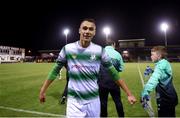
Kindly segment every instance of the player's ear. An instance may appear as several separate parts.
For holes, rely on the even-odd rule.
[[[160,52],[157,52],[158,60],[162,58],[162,56]]]
[[[81,30],[79,27],[79,35],[81,31]]]
[[[95,35],[96,33],[96,25],[95,27],[94,31],[95,29]]]
[[[95,36],[96,32],[96,26],[94,29],[93,35]]]
[[[79,35],[81,33],[82,27],[81,29],[82,26],[80,24],[79,29]]]
[[[94,35],[96,34],[96,30],[95,28]]]

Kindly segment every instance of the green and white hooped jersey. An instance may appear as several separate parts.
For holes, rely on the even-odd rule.
[[[68,74],[69,74],[68,93],[68,97],[74,97],[82,100],[86,100],[86,101],[90,99],[97,98],[99,95],[97,81],[100,68],[100,64],[101,62],[106,66],[111,66],[110,62],[110,58],[103,52],[103,48],[102,47],[91,42],[89,46],[86,48],[81,47],[78,41],[77,42],[66,45],[61,51],[57,60],[57,61],[62,62],[67,62]]]
[[[89,46],[86,48],[81,47],[79,43],[79,41],[65,45],[60,52],[58,57],[57,62],[50,73],[49,72],[48,78],[49,80],[53,80],[57,78],[57,74],[58,75],[60,70],[63,66],[67,67],[68,71],[69,80],[68,85],[68,97],[72,97],[80,100],[84,103],[90,102],[90,100],[94,99],[99,97],[98,86],[97,81],[100,68],[100,66],[101,62],[103,66],[106,67],[115,81],[119,79],[119,74],[114,67],[111,62],[110,58],[102,47],[91,42]]]

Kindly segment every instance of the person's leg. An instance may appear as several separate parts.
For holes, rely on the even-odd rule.
[[[110,92],[111,95],[115,104],[117,112],[119,117],[124,117],[124,113],[123,106],[121,99],[120,90],[119,88],[115,89],[111,89]]]
[[[100,101],[99,96],[97,99],[91,100],[93,101],[85,105],[86,109],[85,107],[86,111],[86,116],[84,117],[92,117],[93,118],[93,117],[97,118],[100,117]]]
[[[65,104],[65,101],[67,97],[67,84],[66,84],[62,97],[60,98],[60,102],[61,104]]]
[[[63,93],[60,99],[60,103],[63,104],[65,104],[65,102],[67,98],[68,85],[68,79]]]
[[[68,98],[67,102],[66,113],[66,117],[86,117],[86,109],[84,109],[84,105],[83,104],[79,104],[81,103],[77,100],[73,98]]]
[[[99,116],[103,117],[107,117],[108,113],[107,112],[107,107],[108,93],[109,93],[108,89],[103,87],[99,87],[100,103],[101,105],[101,115]]]
[[[158,110],[158,117],[175,117],[176,116],[175,113],[175,107],[173,106],[166,106],[160,107],[159,105]]]
[[[170,104],[166,104],[168,103],[161,98],[163,97],[160,98],[159,96],[156,100],[158,113],[158,117],[175,117],[175,105]]]
[[[68,84],[66,84],[64,91],[62,96],[68,97],[67,96],[67,92]]]

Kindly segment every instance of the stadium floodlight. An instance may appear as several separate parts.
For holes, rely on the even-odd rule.
[[[63,32],[66,38],[66,45],[67,43],[67,37],[69,33],[69,29],[67,28],[63,30]]]
[[[168,25],[165,21],[164,23],[162,23],[160,27],[162,28],[160,29],[164,32],[165,40],[165,45],[167,48],[167,36],[166,32],[167,32],[169,26]]]
[[[106,36],[106,40],[107,40],[109,35],[110,35],[111,31],[109,27],[105,27],[103,28],[103,32],[104,32]]]

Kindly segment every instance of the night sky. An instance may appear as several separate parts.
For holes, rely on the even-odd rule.
[[[180,45],[180,2],[173,0],[168,1],[162,0],[146,0],[142,1],[136,0],[129,1],[131,0],[115,1],[111,0],[107,1],[89,0],[80,1],[76,0],[65,0],[67,1],[62,0],[56,1],[52,0],[46,1],[32,1],[30,0],[18,1],[14,1],[0,2],[0,45],[19,47],[35,50],[60,49],[65,43],[65,37],[62,32],[63,28],[67,27],[71,30],[68,38],[68,42],[73,42],[80,39],[79,38],[78,30],[81,20],[85,18],[93,18],[96,20],[97,28],[96,37],[92,40],[100,45],[105,37],[102,32],[102,28],[106,25],[110,26],[112,30],[111,37],[115,40],[146,38],[146,46],[153,45],[164,45],[164,36],[163,32],[159,30],[159,25],[162,21],[166,21],[170,24],[167,34],[168,45]]]

